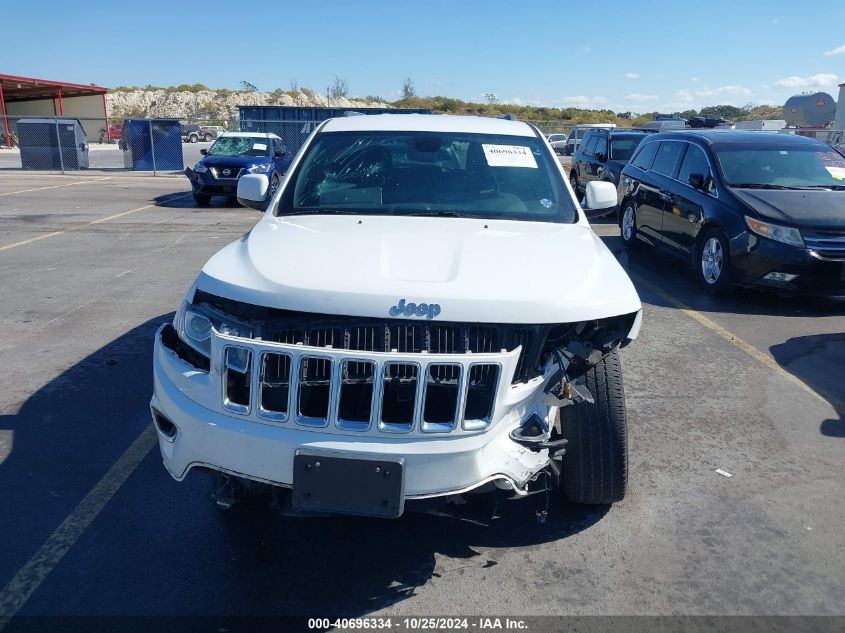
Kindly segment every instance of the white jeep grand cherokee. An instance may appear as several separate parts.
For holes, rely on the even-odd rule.
[[[208,260],[171,324],[163,325],[155,339],[153,413],[166,469],[180,481],[194,468],[215,473],[217,503],[226,508],[244,495],[271,492],[278,505],[289,512],[397,517],[407,507],[463,504],[474,494],[517,496],[557,485],[572,502],[607,504],[624,498],[627,474],[627,429],[622,377],[617,349],[638,336],[642,306],[630,279],[590,227],[547,141],[537,129],[525,123],[487,118],[389,114],[332,119],[320,125],[303,145],[270,202],[266,175],[246,175],[238,183],[240,203],[267,210],[254,228]],[[584,205],[595,210],[616,204],[614,186],[597,182],[588,184]]]

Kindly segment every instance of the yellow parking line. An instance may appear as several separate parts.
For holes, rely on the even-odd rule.
[[[716,323],[701,313],[688,306],[667,292],[636,274],[629,272],[630,277],[635,281],[663,299],[680,311],[715,333],[765,366],[825,403],[833,407],[840,415],[845,414],[845,401],[832,394],[814,388],[809,385],[777,363],[773,358]]]
[[[26,245],[49,238],[84,229],[94,225],[112,220],[134,213],[155,207],[159,203],[153,203],[147,205],[126,211],[105,217],[80,225],[61,230],[48,233],[24,240],[6,245],[0,246],[0,251],[4,251]],[[192,194],[186,193],[168,199],[168,201],[176,200]]]
[[[99,182],[113,178],[111,177],[104,177],[93,180],[88,180],[41,187],[9,192],[0,193],[0,197],[24,193],[44,190],[48,189],[64,187]]]
[[[89,526],[149,452],[156,442],[156,433],[151,423],[136,439],[107,472],[56,529],[32,557],[15,575],[0,593],[0,632],[4,629],[11,619],[37,589]]]

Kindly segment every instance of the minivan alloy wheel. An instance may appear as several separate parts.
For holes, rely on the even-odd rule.
[[[622,226],[621,226],[623,238],[627,241],[631,240],[633,236],[634,224],[634,211],[632,206],[629,205],[625,207],[622,220]]]
[[[714,236],[709,238],[702,249],[701,256],[701,261],[702,273],[705,281],[709,284],[715,284],[719,279],[722,273],[724,261],[724,255],[721,244],[718,238]]]

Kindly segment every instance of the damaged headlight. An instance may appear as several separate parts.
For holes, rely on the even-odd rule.
[[[192,170],[197,173],[205,173],[209,170],[208,169],[202,162],[197,162]]]
[[[251,173],[261,173],[265,174],[271,171],[273,167],[273,163],[268,163],[262,164],[251,166],[247,171]]]
[[[175,316],[173,325],[181,339],[187,344],[206,357],[210,357],[212,327],[221,333],[243,338],[253,338],[253,330],[250,326],[238,322],[230,317],[203,304],[194,305],[184,302]],[[247,350],[240,350],[242,354],[229,354],[229,361],[231,366],[241,372],[246,370],[246,359],[248,355]],[[240,356],[244,357],[239,361]]]

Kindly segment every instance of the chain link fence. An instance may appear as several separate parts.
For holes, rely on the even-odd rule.
[[[224,131],[239,129],[239,122],[216,119],[170,119],[50,117],[9,117],[0,117],[0,170],[26,170],[61,173],[83,170],[148,172],[154,174],[178,173],[202,159],[201,150],[208,149]]]
[[[267,143],[265,149],[270,157],[280,150],[289,157],[296,151],[320,121],[189,119],[30,117],[0,117],[0,170],[28,170],[52,173],[74,172],[84,170],[134,172],[156,174],[177,174],[195,166],[220,135],[227,131],[250,133],[270,133],[279,137],[280,143]],[[533,124],[548,137],[556,151],[561,155],[573,128],[558,121],[526,121]],[[778,132],[814,137],[840,150],[845,150],[845,132],[838,130],[807,130],[785,129]]]

